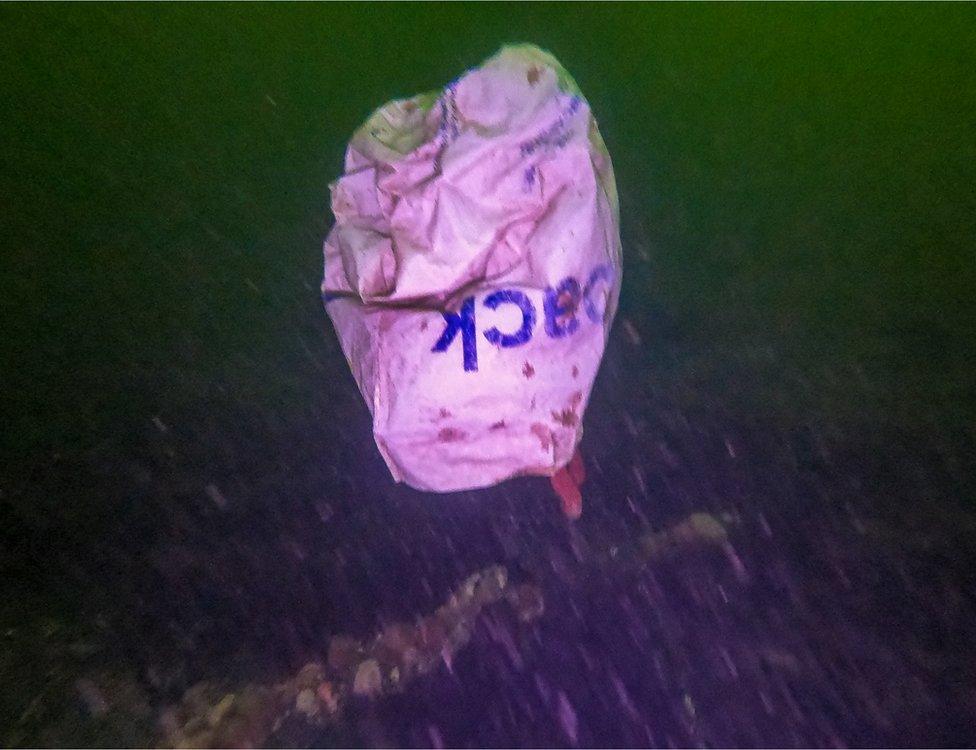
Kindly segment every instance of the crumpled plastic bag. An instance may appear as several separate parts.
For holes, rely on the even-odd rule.
[[[324,243],[323,297],[345,355],[371,413],[376,443],[394,478],[422,490],[451,491],[487,486],[521,474],[551,475],[570,461],[583,433],[581,423],[617,306],[622,268],[618,202],[611,161],[589,107],[572,78],[550,54],[532,45],[508,46],[440,91],[391,102],[378,109],[352,137],[346,152],[344,175],[330,185],[335,223]]]

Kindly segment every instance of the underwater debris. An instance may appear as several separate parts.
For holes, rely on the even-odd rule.
[[[469,642],[477,619],[485,607],[503,601],[512,606],[521,622],[531,622],[545,611],[541,592],[529,583],[510,587],[506,569],[495,565],[469,576],[436,611],[414,623],[394,623],[382,629],[368,644],[346,636],[337,636],[331,639],[325,664],[311,661],[292,678],[270,686],[251,684],[231,691],[209,682],[198,683],[186,691],[178,707],[168,712],[161,728],[165,736],[159,746],[176,748],[260,746],[290,715],[299,715],[310,723],[323,725],[338,719],[350,698],[371,699],[403,690],[413,678],[432,672],[443,663],[450,664],[455,654]]]

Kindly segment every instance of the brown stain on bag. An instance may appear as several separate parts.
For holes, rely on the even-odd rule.
[[[583,396],[581,391],[575,391],[570,398],[569,407],[559,411],[552,411],[551,413],[553,420],[567,427],[573,427],[579,423],[579,418],[577,410],[582,401]]]
[[[530,432],[539,439],[541,448],[544,451],[549,451],[552,443],[552,437],[550,429],[542,423],[536,422],[531,425]]]
[[[468,436],[464,431],[451,427],[447,427],[440,430],[438,434],[438,442],[454,442],[462,440]]]
[[[567,427],[573,427],[579,422],[578,417],[572,409],[565,409],[559,412],[555,411],[551,412],[553,420]]]

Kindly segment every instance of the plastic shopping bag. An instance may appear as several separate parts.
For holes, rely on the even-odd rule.
[[[617,306],[622,266],[617,194],[610,158],[587,104],[571,77],[549,53],[529,45],[508,47],[440,91],[394,101],[378,109],[354,135],[346,152],[345,174],[331,185],[334,225],[324,244],[323,299],[355,378],[371,412],[376,443],[394,478],[421,490],[450,491],[487,486],[521,474],[551,475],[569,462],[582,435],[581,421]]]

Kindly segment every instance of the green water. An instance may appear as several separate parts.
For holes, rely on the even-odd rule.
[[[131,421],[204,405],[215,389],[262,408],[286,410],[322,386],[305,350],[328,357],[316,292],[322,236],[328,228],[327,183],[340,171],[343,142],[373,107],[390,98],[437,87],[508,41],[528,40],[554,51],[587,94],[615,161],[622,200],[627,273],[623,314],[636,325],[661,364],[653,377],[685,379],[719,400],[753,413],[786,408],[807,390],[819,395],[804,407],[854,413],[866,409],[865,390],[880,394],[877,408],[931,421],[968,422],[972,416],[976,213],[976,10],[970,5],[319,5],[219,5],[6,5],[0,9],[0,203],[4,445],[19,454],[91,446]],[[650,304],[665,312],[681,334],[665,341],[642,316]],[[806,386],[778,389],[786,371],[802,373]]]

